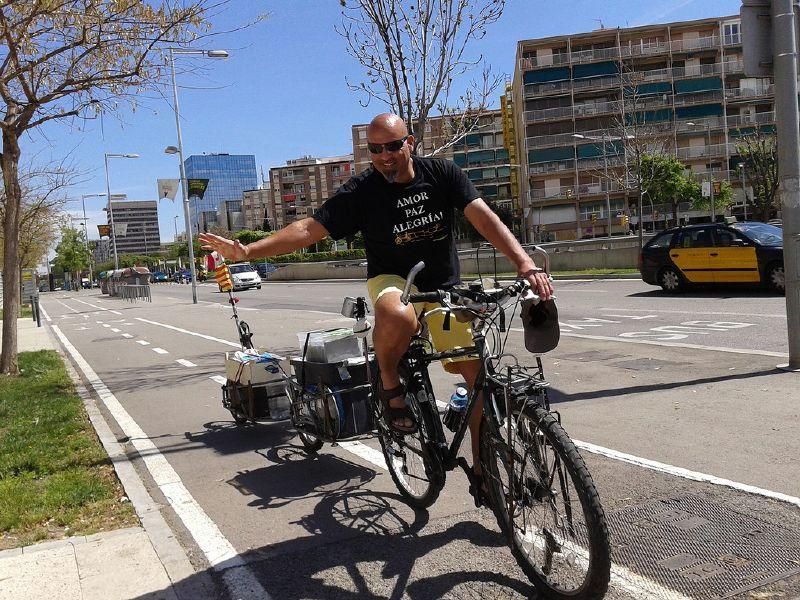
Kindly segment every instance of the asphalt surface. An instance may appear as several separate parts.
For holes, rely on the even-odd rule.
[[[490,511],[474,509],[463,473],[451,473],[439,501],[427,512],[414,512],[401,501],[387,472],[345,444],[324,447],[317,457],[307,458],[286,421],[237,428],[221,405],[220,377],[224,377],[223,354],[236,348],[236,333],[225,298],[211,283],[198,286],[199,305],[192,305],[190,285],[153,286],[153,303],[130,304],[92,292],[42,294],[42,306],[173,467],[190,493],[244,559],[273,598],[520,598],[537,597],[500,538]],[[563,337],[558,349],[544,358],[554,408],[573,439],[629,455],[794,497],[800,496],[800,468],[796,460],[799,414],[796,375],[774,370],[787,346],[784,298],[753,290],[700,291],[674,298],[630,279],[556,282]],[[611,524],[614,563],[648,578],[638,587],[616,581],[608,598],[669,598],[674,589],[691,598],[751,597],[748,587],[783,598],[800,598],[800,582],[786,575],[793,560],[800,562],[800,510],[796,505],[583,451]],[[238,292],[240,315],[251,325],[257,345],[282,355],[299,354],[297,332],[349,324],[338,313],[344,295],[365,295],[365,282],[265,283],[262,289]],[[642,535],[641,522],[656,523],[654,506],[703,516],[715,526],[704,532],[682,528]],[[690,570],[726,556],[750,557],[753,564],[702,577]],[[199,569],[208,563],[183,523],[164,510]],[[434,366],[432,374],[438,397],[445,402],[458,380]],[[518,321],[511,321],[508,348],[524,357]],[[755,550],[750,538],[756,529],[771,540]],[[681,556],[693,552],[697,559],[692,568],[677,568]],[[167,504],[147,472],[142,471],[155,496]],[[779,576],[779,582],[765,588],[762,581]],[[363,440],[364,447],[378,449],[375,440]],[[762,567],[752,556],[762,556],[770,564]]]

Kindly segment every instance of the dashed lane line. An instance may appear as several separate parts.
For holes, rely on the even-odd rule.
[[[118,311],[95,305],[85,301],[73,297],[73,300],[99,310],[104,311],[110,312],[117,315],[122,315],[122,313]]]
[[[120,329],[116,328],[111,328],[111,331],[115,333],[120,333],[121,331]]]
[[[786,314],[741,313],[733,312],[709,311],[700,311],[692,310],[691,314],[704,315],[737,316],[738,317],[765,317],[787,319]],[[655,313],[678,314],[686,314],[687,311],[654,309],[626,308],[600,308],[601,311],[625,311],[640,312]]]
[[[198,366],[194,363],[188,360],[184,359],[178,359],[174,362],[176,362],[186,367],[195,367]]]
[[[159,354],[168,354],[168,351],[162,348],[158,347],[156,347],[152,348],[153,351]]]
[[[137,340],[136,343],[141,345],[144,346],[150,345],[150,342],[149,342],[145,340]]]
[[[123,332],[122,337],[127,338],[133,338],[133,335],[128,333],[124,333]]]
[[[212,380],[221,385],[226,385],[227,381],[226,377],[219,375],[214,375],[209,377]]]
[[[60,300],[56,298],[55,297],[56,302],[57,302],[69,310],[75,313],[79,313],[79,311],[68,305]]]

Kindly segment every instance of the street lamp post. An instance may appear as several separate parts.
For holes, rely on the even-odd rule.
[[[185,228],[186,232],[190,267],[192,294],[193,303],[197,304],[197,294],[196,271],[194,257],[193,240],[190,215],[188,189],[183,156],[182,137],[180,123],[180,115],[174,58],[174,54],[191,55],[199,55],[209,58],[227,58],[229,54],[226,50],[198,50],[182,48],[175,48],[169,47],[169,53],[173,92],[173,96],[177,138],[177,146],[168,146],[164,151],[169,154],[177,154],[179,159],[180,176],[184,209]]]
[[[745,186],[745,163],[738,163],[737,167],[739,171],[743,196],[743,200],[744,220],[747,221],[747,196]]]
[[[105,153],[105,171],[107,187],[107,201],[108,211],[111,228],[111,235],[115,266],[115,270],[119,269],[115,230],[112,204],[110,190],[110,183],[108,162],[109,158],[131,158],[129,159],[139,158],[139,154],[133,154],[129,153],[123,154]]]
[[[86,211],[85,202],[86,198],[106,196],[105,194],[99,193],[93,194],[82,194],[82,200],[83,220],[84,226],[85,240],[87,253],[89,253],[88,232]],[[93,267],[91,254],[89,254],[89,288],[91,289],[93,285]]]

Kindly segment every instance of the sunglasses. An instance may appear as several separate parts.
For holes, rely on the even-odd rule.
[[[388,142],[383,144],[369,143],[367,145],[369,152],[373,154],[379,154],[386,150],[390,152],[397,152],[403,147],[408,137],[408,135],[401,139]]]

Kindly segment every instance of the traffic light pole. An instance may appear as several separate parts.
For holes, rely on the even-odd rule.
[[[778,366],[783,369],[800,372],[800,116],[798,111],[797,58],[797,44],[795,28],[794,0],[773,0],[771,13],[772,17],[775,88],[775,107],[777,128],[779,184],[783,225],[784,263],[789,359],[788,364]]]

